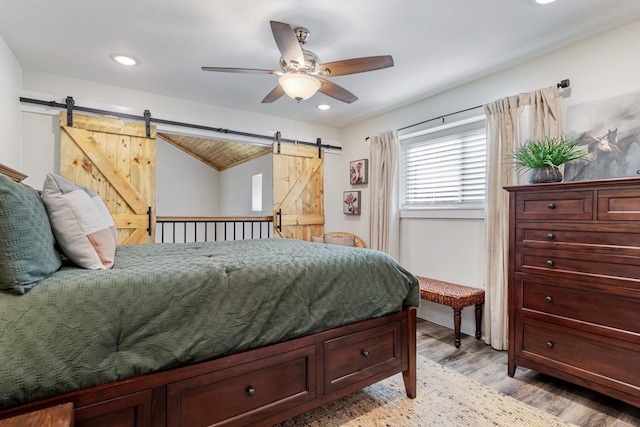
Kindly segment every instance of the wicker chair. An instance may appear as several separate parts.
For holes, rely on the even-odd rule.
[[[360,248],[366,248],[366,246],[363,240],[359,237],[351,233],[345,232],[340,232],[338,231],[334,232],[328,232],[324,234],[333,237],[342,237],[353,236],[354,238],[354,246]],[[318,237],[322,237],[324,236],[320,236]]]

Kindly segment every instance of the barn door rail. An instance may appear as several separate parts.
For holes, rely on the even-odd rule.
[[[177,121],[154,118],[149,110],[145,110],[142,116],[76,105],[72,96],[66,96],[65,103],[61,103],[54,101],[48,101],[24,97],[20,97],[20,102],[25,103],[46,106],[52,108],[66,109],[67,113],[67,126],[73,127],[73,111],[79,111],[102,115],[109,115],[124,119],[143,121],[146,125],[147,137],[150,137],[150,123],[161,124],[216,132],[221,133],[267,140],[273,141],[275,135],[265,135],[222,128],[219,128],[196,124]],[[283,138],[278,138],[282,142],[300,144],[304,145],[317,146],[318,142],[309,142]],[[337,150],[341,150],[341,147],[328,144],[321,144],[322,148]]]

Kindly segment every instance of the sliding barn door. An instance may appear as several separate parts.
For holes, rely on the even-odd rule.
[[[274,236],[310,240],[312,236],[322,236],[324,232],[324,190],[323,167],[324,151],[321,158],[317,147],[306,146],[284,143],[278,148],[278,144],[274,144],[273,159]]]
[[[155,225],[155,126],[151,127],[151,137],[147,139],[145,124],[123,121],[117,118],[85,116],[77,114],[73,114],[73,126],[67,126],[67,113],[60,113],[60,174],[71,181],[87,187],[101,196],[113,217],[118,233],[118,244],[136,244],[153,242]]]

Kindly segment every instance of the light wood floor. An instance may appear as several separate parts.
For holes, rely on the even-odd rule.
[[[617,427],[640,426],[640,408],[633,406],[576,385],[527,369],[518,367],[513,378],[507,376],[507,352],[496,351],[482,341],[463,334],[460,349],[456,349],[453,342],[453,330],[433,323],[419,319],[417,334],[418,353],[432,360],[469,377],[493,389],[557,416],[566,421],[580,426],[591,427]],[[629,368],[640,369],[640,360],[638,364]]]

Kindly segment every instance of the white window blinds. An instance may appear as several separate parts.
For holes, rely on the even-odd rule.
[[[450,125],[445,129],[433,129],[399,137],[402,143],[402,208],[431,207],[474,206],[483,205],[485,198],[486,174],[486,132],[484,120],[478,120],[462,125]]]

